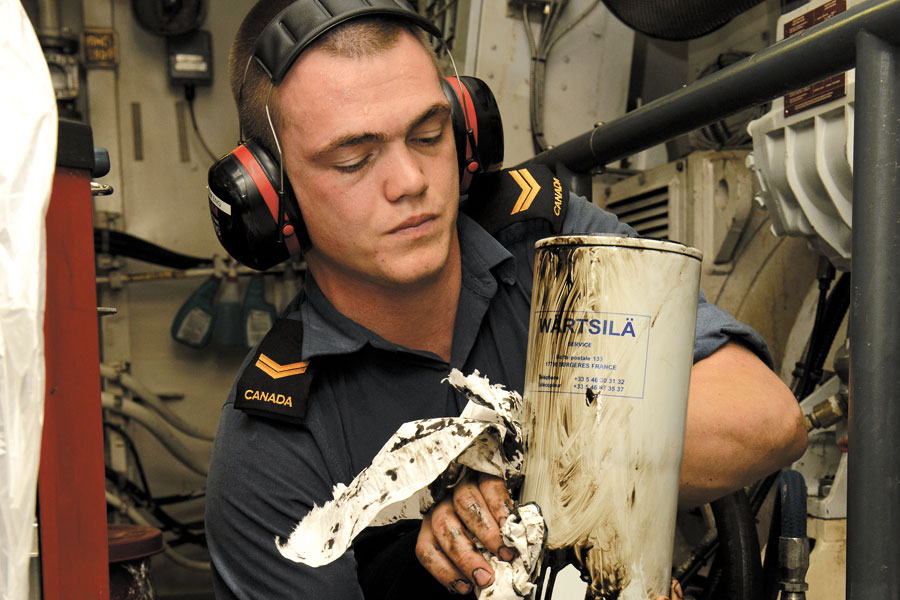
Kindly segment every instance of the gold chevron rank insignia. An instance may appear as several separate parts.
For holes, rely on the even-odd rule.
[[[532,176],[528,169],[510,170],[510,174],[521,189],[521,192],[510,214],[514,215],[528,210],[541,188]]]
[[[279,364],[261,352],[255,366],[274,379],[278,379],[291,376],[305,373],[308,366],[308,362],[300,362],[283,365]]]
[[[568,188],[559,180],[547,166],[539,164],[527,164],[516,168],[481,174],[475,179],[460,209],[489,233],[495,235],[516,223],[545,221],[550,228],[550,233],[558,235],[562,230],[570,195]]]

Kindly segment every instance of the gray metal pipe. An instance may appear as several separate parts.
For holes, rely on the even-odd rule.
[[[60,36],[60,15],[57,0],[38,0],[38,12],[39,30],[42,35]]]
[[[900,598],[900,444],[897,439],[900,428],[900,252],[900,47],[864,30],[857,35],[855,98],[852,271],[850,334],[851,368],[851,398],[849,416],[847,577],[847,600],[870,600],[876,598]]]
[[[852,68],[856,62],[855,35],[864,29],[884,39],[900,43],[900,0],[869,0],[823,22],[798,35],[791,37],[679,90],[647,104],[615,120],[597,127],[536,156],[528,161],[553,166],[562,164],[572,171],[586,171],[595,166],[608,164],[723,118],[745,108],[760,104],[836,73]]]

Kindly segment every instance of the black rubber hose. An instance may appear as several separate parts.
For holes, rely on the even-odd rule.
[[[112,431],[120,435],[127,449],[132,456],[136,469],[138,473],[143,490],[146,494],[148,498],[152,498],[152,494],[150,490],[148,481],[141,461],[134,442],[131,436],[121,427],[112,423],[107,422],[103,422],[103,427]]]
[[[132,235],[120,231],[101,228],[94,228],[94,245],[96,253],[109,253],[114,255],[123,256],[176,269],[189,269],[212,264],[212,258],[191,256],[172,251]]]
[[[778,479],[778,492],[776,496],[767,544],[763,569],[765,582],[765,600],[777,600],[780,580],[779,559],[779,537],[807,538],[807,490],[804,478],[797,470],[784,470]]]
[[[823,323],[827,301],[828,288],[831,282],[822,277],[822,263],[825,262],[830,265],[825,258],[820,256],[820,262],[819,273],[817,277],[819,284],[819,292],[813,324],[802,359],[796,363],[796,367],[791,385],[791,390],[798,399],[805,397],[802,393],[811,377],[812,363],[815,345],[820,337],[820,332]]]
[[[712,537],[705,536],[703,541],[697,546],[693,548],[690,558],[673,570],[673,578],[680,582],[683,587],[690,585],[693,579],[704,565],[706,565],[715,554],[718,548],[718,539],[714,531]]]
[[[807,491],[805,481],[802,475],[797,471],[788,469],[783,472],[779,480],[779,498],[782,504],[781,527],[781,537],[802,538],[807,537]]]
[[[800,390],[807,390],[811,382],[813,389],[820,378],[820,374],[813,375],[812,363],[815,349],[822,338],[821,332],[824,320],[828,296],[828,292],[835,275],[835,268],[827,257],[820,255],[818,260],[817,275],[819,294],[813,325],[802,361],[797,363],[797,369],[794,373],[795,377],[790,388],[797,398],[801,399],[806,396]]]
[[[751,511],[747,495],[743,489],[710,503],[715,520],[719,543],[716,561],[722,570],[722,577],[712,598],[734,600],[762,600],[763,594],[762,566],[754,516]]]
[[[812,359],[810,363],[810,374],[820,376],[826,359],[849,306],[850,296],[850,281],[851,277],[849,273],[844,273],[834,285],[828,297],[821,325],[821,329],[816,337],[816,342],[812,349]],[[814,377],[810,379],[798,398],[803,399],[814,390],[818,382]]]
[[[133,502],[136,507],[150,513],[160,524],[160,529],[165,532],[170,532],[176,534],[178,540],[184,540],[184,543],[192,543],[205,545],[204,522],[200,521],[191,523],[184,523],[173,517],[155,503],[153,497],[148,495],[145,491],[122,475],[109,467],[105,467],[106,479]],[[199,529],[198,533],[190,530],[191,529]]]

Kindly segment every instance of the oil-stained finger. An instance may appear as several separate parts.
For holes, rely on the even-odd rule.
[[[653,600],[670,600],[670,598],[673,600],[683,600],[683,593],[680,584],[676,579],[672,579],[670,589],[670,596],[659,596]]]
[[[438,544],[431,526],[431,515],[429,513],[423,516],[423,522],[417,540],[415,551],[416,557],[425,569],[439,582],[450,590],[460,594],[468,594],[473,588],[468,578],[459,571],[441,549]]]
[[[677,579],[672,578],[670,594],[672,600],[683,600],[683,591],[681,586]]]
[[[453,495],[453,504],[457,515],[466,527],[480,542],[486,548],[494,554],[499,556],[499,551],[503,544],[500,534],[499,525],[493,515],[477,483],[472,479],[466,479],[455,487]]]
[[[670,596],[659,596],[653,600],[670,600],[670,598],[673,600],[683,600],[683,592],[679,582],[674,577],[671,581],[670,592]]]
[[[434,508],[431,514],[431,528],[439,546],[444,553],[461,572],[473,583],[481,588],[493,582],[493,571],[485,558],[476,548],[472,539],[473,533],[468,530],[456,513],[453,502],[445,501]]]
[[[513,508],[513,502],[511,498],[505,481],[495,476],[479,473],[478,480],[478,487],[495,521],[502,526],[506,519],[510,514]]]
[[[514,506],[505,481],[495,476],[479,473],[478,480],[478,487],[495,521],[501,528],[512,511]],[[502,560],[511,561],[519,554],[514,548],[501,545],[496,553]]]

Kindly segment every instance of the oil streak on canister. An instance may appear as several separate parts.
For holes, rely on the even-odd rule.
[[[539,503],[548,528],[547,548],[572,548],[595,599],[642,600],[668,594],[681,460],[699,288],[701,252],[676,243],[614,236],[561,236],[537,242],[524,400],[526,447],[522,501]]]

